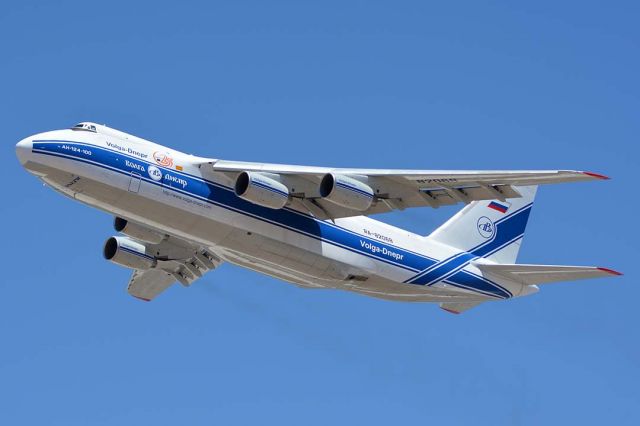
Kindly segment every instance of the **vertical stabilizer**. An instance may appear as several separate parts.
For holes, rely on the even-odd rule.
[[[515,263],[520,247],[536,192],[538,186],[523,186],[514,188],[523,196],[504,200],[478,201],[470,203],[440,227],[433,232],[428,238],[487,259],[500,263]]]

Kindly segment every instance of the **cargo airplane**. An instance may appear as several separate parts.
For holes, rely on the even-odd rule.
[[[108,238],[102,251],[106,259],[133,270],[127,289],[132,296],[149,302],[175,282],[188,286],[225,261],[310,289],[341,289],[387,300],[435,302],[448,312],[459,313],[485,302],[536,294],[541,284],[620,274],[610,269],[597,267],[515,264],[538,185],[607,179],[597,173],[559,170],[535,171],[451,171],[354,169],[299,166],[231,161],[188,155],[108,127],[84,121],[71,128],[40,133],[21,140],[15,148],[21,165],[60,194],[115,216],[114,227],[119,234]],[[428,236],[418,235],[372,219],[367,216],[414,207],[436,208],[461,202],[466,206]]]

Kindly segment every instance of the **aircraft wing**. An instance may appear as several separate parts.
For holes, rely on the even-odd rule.
[[[184,286],[189,286],[207,272],[214,269],[221,264],[222,260],[205,248],[183,246],[176,248],[170,246],[171,242],[164,242],[156,248],[166,252],[180,252],[179,257],[168,260],[160,260],[154,268],[143,270],[134,270],[129,281],[127,290],[130,295],[145,301],[151,301],[177,281]],[[176,238],[171,237],[174,242]]]
[[[177,281],[172,274],[163,270],[153,268],[155,269],[143,270],[134,270],[129,282],[127,290],[130,295],[137,298],[145,301],[149,301],[153,299]]]
[[[381,213],[413,207],[437,207],[459,203],[468,203],[479,200],[503,200],[521,196],[513,186],[521,186],[608,179],[606,176],[590,172],[566,170],[475,171],[443,170],[401,170],[333,168],[255,163],[218,160],[209,163],[215,172],[225,174],[232,183],[241,172],[254,172],[281,176],[291,190],[292,204],[323,218],[334,218]],[[329,174],[345,176],[356,179],[370,187],[375,195],[373,204],[366,211],[357,211],[337,205],[321,197],[319,189],[321,180]]]

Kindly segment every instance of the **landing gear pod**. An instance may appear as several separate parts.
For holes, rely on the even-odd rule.
[[[365,211],[370,208],[374,200],[374,192],[372,188],[356,179],[344,175],[326,174],[321,181],[319,190],[321,198],[343,207],[358,211]]]
[[[146,246],[127,237],[119,236],[114,237],[110,237],[105,243],[103,250],[103,254],[105,259],[124,267],[140,270],[144,270],[152,268],[156,266],[157,260],[152,256],[146,254]]]
[[[273,209],[282,209],[289,201],[290,194],[287,187],[278,181],[266,175],[254,172],[241,172],[235,183],[235,194],[240,197],[252,203],[265,207]]]

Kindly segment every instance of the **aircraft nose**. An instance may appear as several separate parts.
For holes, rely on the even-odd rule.
[[[31,153],[33,143],[31,138],[25,138],[16,144],[16,154],[21,164],[24,165],[27,161],[28,157]]]

